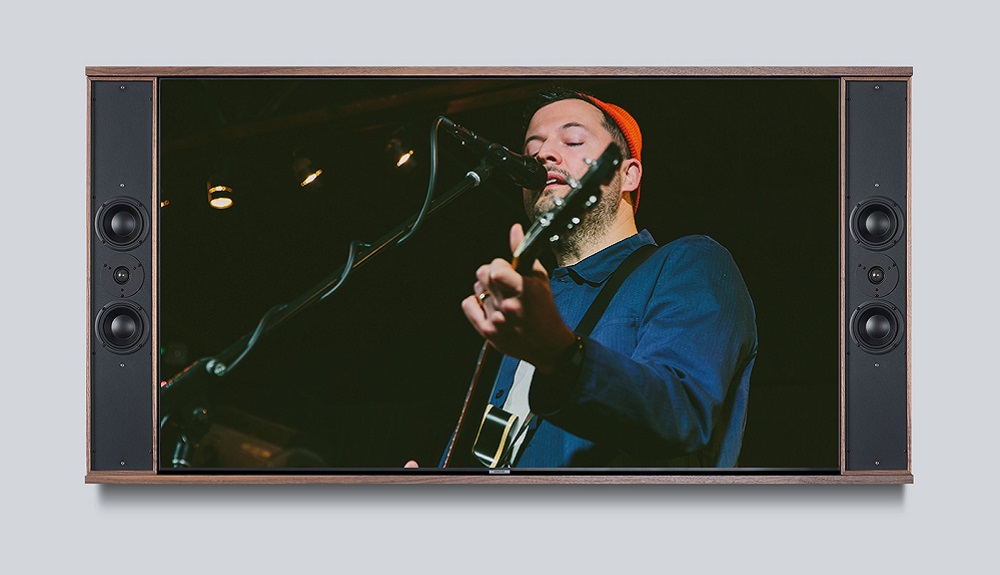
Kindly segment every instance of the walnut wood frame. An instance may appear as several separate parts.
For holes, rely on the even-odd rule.
[[[635,475],[615,474],[584,475],[567,471],[543,475],[523,475],[500,473],[486,475],[428,474],[426,470],[395,470],[378,474],[254,475],[245,474],[179,475],[158,473],[158,406],[154,399],[149,421],[153,429],[152,471],[96,471],[91,467],[91,379],[90,350],[92,346],[90,272],[88,265],[87,318],[87,464],[85,482],[95,484],[912,484],[911,357],[911,273],[906,273],[907,297],[904,335],[906,340],[906,368],[907,470],[853,472],[846,469],[845,409],[846,377],[845,355],[847,332],[841,321],[839,356],[840,438],[840,473],[829,475],[676,474],[653,472]],[[87,157],[87,247],[90,254],[93,216],[91,198],[91,87],[93,81],[153,81],[153,111],[159,106],[156,79],[174,77],[328,77],[351,76],[394,77],[450,77],[473,76],[480,78],[529,77],[543,79],[550,76],[611,77],[799,78],[804,77],[840,78],[840,318],[845,316],[846,204],[846,87],[848,81],[906,81],[908,97],[912,88],[912,67],[526,67],[119,67],[98,66],[86,68],[88,100]],[[911,104],[907,111],[907,187],[906,248],[907,262],[912,262],[911,245],[912,229]],[[153,198],[157,197],[157,151],[158,117],[153,113]],[[157,277],[158,217],[152,217],[153,261],[152,277]],[[158,357],[154,354],[149,383],[157,396]],[[152,317],[152,349],[158,349],[158,317]],[[157,287],[153,281],[152,308],[157,310]]]

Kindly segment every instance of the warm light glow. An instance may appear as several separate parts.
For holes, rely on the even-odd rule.
[[[232,191],[230,187],[222,185],[208,187],[208,197],[209,203],[213,208],[222,210],[230,208],[234,202],[231,197]]]
[[[409,151],[403,154],[398,160],[396,164],[397,167],[400,167],[409,161],[414,152],[413,150],[409,150]]]
[[[313,173],[308,175],[300,184],[303,188],[304,187],[312,183],[319,176],[324,172],[320,169]]]
[[[212,207],[218,209],[227,209],[233,205],[233,199],[226,197],[218,197],[210,200],[209,202]]]
[[[168,200],[162,200],[160,206],[161,204],[161,208],[164,207],[168,206],[170,203],[170,201]]]

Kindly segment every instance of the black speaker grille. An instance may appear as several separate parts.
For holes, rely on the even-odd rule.
[[[151,213],[153,184],[152,155],[153,127],[153,82],[92,81],[90,195],[92,235],[89,258],[91,331],[90,346],[90,469],[95,470],[152,470],[153,413],[152,324],[152,278],[147,278],[144,270],[152,270]]]
[[[845,318],[849,338],[846,344],[846,403],[845,407],[846,469],[854,471],[905,470],[908,466],[908,418],[906,338],[908,334],[906,313],[907,301],[906,207],[907,203],[908,85],[902,81],[848,81],[847,86],[847,225],[846,266],[850,273],[845,276],[847,304]]]

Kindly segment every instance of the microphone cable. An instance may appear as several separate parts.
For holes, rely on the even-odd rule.
[[[432,204],[437,177],[438,157],[438,133],[444,117],[439,115],[431,129],[429,140],[430,167],[429,180],[423,204],[415,220],[406,233],[387,248],[398,246],[410,238],[422,224]],[[212,357],[201,358],[206,362],[206,370],[217,376],[222,377],[236,367],[256,344],[272,319],[282,311],[289,307],[290,303],[282,303],[271,308],[261,318],[241,353],[228,365]],[[315,300],[322,301],[337,291],[344,283],[353,269],[358,250],[372,246],[367,243],[355,240],[350,243],[347,261],[339,278],[333,285]],[[296,306],[296,310],[308,305],[315,296],[313,296]]]

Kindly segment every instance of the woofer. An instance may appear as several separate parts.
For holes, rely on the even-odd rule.
[[[897,204],[885,198],[873,198],[857,205],[854,209],[851,216],[851,233],[855,240],[866,248],[873,250],[880,250],[885,249],[899,242],[902,236],[903,224],[903,215]]]
[[[869,302],[858,307],[853,314],[851,320],[851,330],[854,341],[859,347],[871,353],[884,353],[895,348],[902,339],[903,325],[903,320],[902,316],[896,307],[886,302]]]
[[[122,301],[109,304],[103,307],[97,315],[95,323],[95,331],[98,338],[104,347],[110,351],[121,354],[131,353],[143,345],[149,336],[149,320],[147,315],[141,307],[131,302]]]
[[[149,219],[141,203],[134,199],[126,197],[118,197],[106,202],[98,209],[95,220],[95,226],[96,232],[102,243],[114,249],[123,251],[132,249],[139,245],[145,238],[149,230]]]

